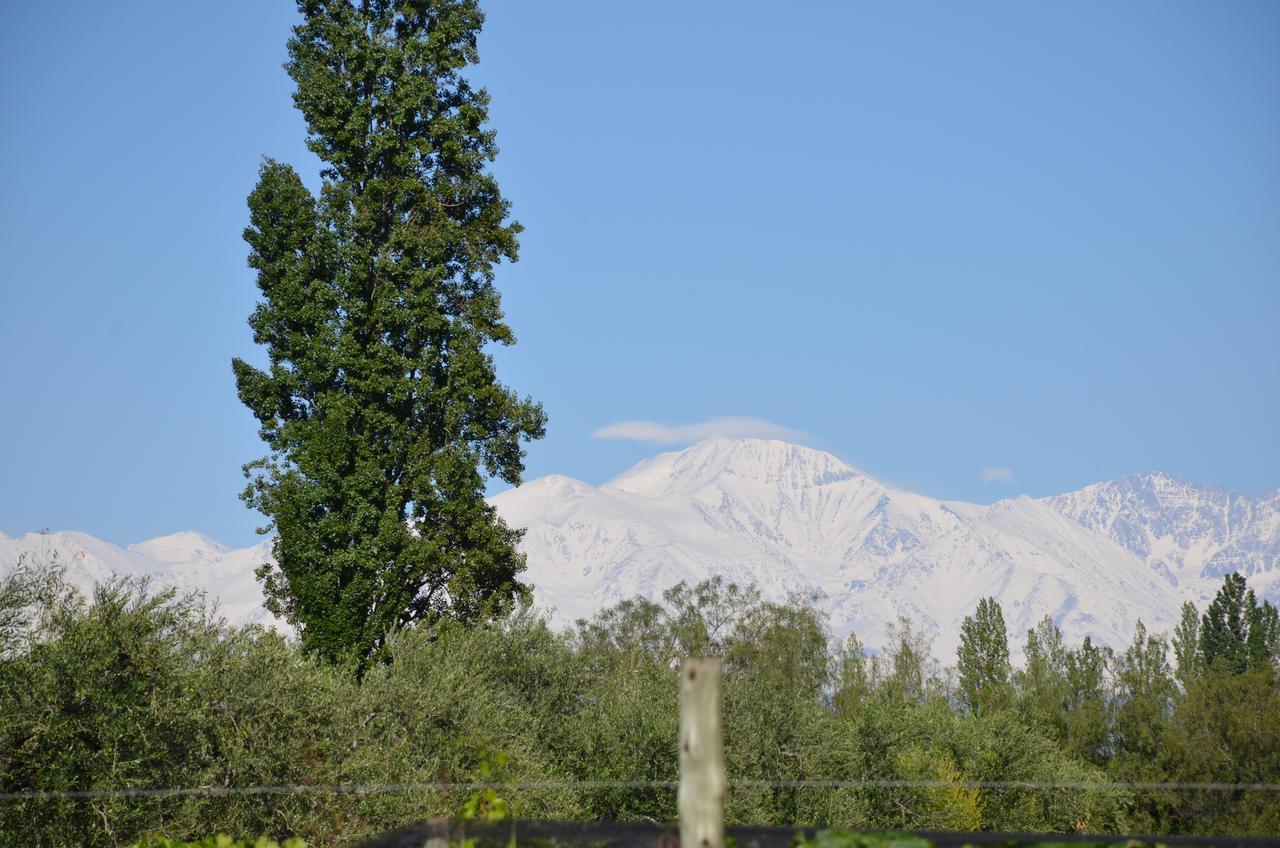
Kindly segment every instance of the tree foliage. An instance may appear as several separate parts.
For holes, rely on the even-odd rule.
[[[266,347],[269,366],[262,370],[238,358],[232,363],[240,398],[256,416],[270,455],[247,466],[246,503],[267,515],[276,563],[260,569],[270,609],[299,625],[304,646],[324,657],[365,659],[380,651],[391,629],[447,617],[473,620],[522,595],[518,532],[505,526],[482,496],[487,475],[518,484],[523,468],[522,441],[542,436],[546,419],[540,406],[499,384],[488,345],[514,343],[493,282],[496,263],[516,260],[519,225],[509,220],[509,206],[487,166],[496,154],[493,131],[486,129],[488,96],[470,85],[462,71],[477,60],[476,37],[484,18],[473,0],[299,0],[302,19],[289,42],[287,70],[297,86],[293,99],[308,123],[308,147],[325,163],[317,196],[290,166],[267,159],[249,199],[250,223],[245,234],[262,299],[250,319],[256,342]]]
[[[1051,617],[1047,616],[1028,632],[1024,652],[1024,665],[1016,674],[1019,696],[1016,706],[1026,722],[1037,725],[1054,738],[1061,740],[1066,738],[1065,718],[1070,704],[1067,670],[1067,650],[1064,645],[1062,633]]]
[[[1184,691],[1190,690],[1200,678],[1203,670],[1203,660],[1200,647],[1199,614],[1194,604],[1187,602],[1182,605],[1179,623],[1175,629],[1172,640],[1175,663],[1175,677]]]
[[[1009,686],[1011,673],[1007,632],[1001,608],[994,598],[986,597],[980,600],[974,615],[966,617],[962,622],[957,664],[961,697],[968,709],[977,712],[997,710],[1007,706],[1011,693]]]
[[[1246,669],[1274,665],[1280,658],[1280,618],[1275,607],[1266,600],[1259,606],[1253,591],[1247,587],[1245,579],[1236,572],[1225,576],[1223,584],[1203,616],[1199,632],[1201,663],[1205,668],[1218,668],[1232,674],[1242,674]]]
[[[1280,828],[1273,793],[1117,788],[1110,781],[1280,784],[1280,677],[1274,664],[1256,665],[1237,675],[1215,662],[1184,691],[1174,683],[1163,638],[1141,629],[1118,655],[1090,643],[1068,649],[1050,620],[1029,634],[1028,662],[1015,676],[1015,708],[976,713],[961,707],[953,678],[929,660],[928,639],[904,621],[885,650],[869,656],[856,641],[832,655],[823,616],[806,603],[772,604],[720,580],[676,587],[659,603],[627,601],[560,633],[526,608],[470,626],[446,619],[394,634],[386,648],[394,661],[370,667],[362,680],[260,629],[231,629],[210,618],[200,602],[127,581],[109,584],[85,601],[70,599],[56,576],[32,568],[0,579],[0,621],[19,622],[0,662],[0,788],[8,793],[109,788],[303,786],[307,791],[277,795],[80,798],[37,795],[0,803],[0,844],[120,845],[149,834],[177,840],[214,832],[303,837],[316,846],[343,844],[423,818],[458,815],[473,798],[467,789],[325,795],[323,785],[442,784],[482,779],[525,786],[496,788],[498,797],[520,818],[669,821],[675,814],[678,681],[674,661],[693,645],[724,658],[725,752],[730,776],[769,784],[735,787],[728,798],[727,820],[737,823],[1062,832],[1269,834]],[[1070,789],[975,787],[984,780],[1079,785]],[[881,778],[890,785],[796,787],[793,781],[838,781]],[[652,781],[633,789],[613,782]]]
[[[1089,762],[1100,765],[1105,763],[1111,751],[1108,735],[1108,711],[1107,668],[1113,656],[1110,647],[1095,645],[1087,635],[1080,646],[1066,653],[1066,679],[1067,707],[1065,713],[1066,745],[1073,754]]]
[[[1112,733],[1112,755],[1111,772],[1132,780],[1151,780],[1156,775],[1154,763],[1162,748],[1165,728],[1172,711],[1176,688],[1167,659],[1168,647],[1164,638],[1148,633],[1143,623],[1138,621],[1131,645],[1115,658],[1113,674]]]

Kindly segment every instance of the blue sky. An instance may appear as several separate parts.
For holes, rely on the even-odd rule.
[[[501,152],[495,170],[525,229],[521,260],[497,276],[519,345],[497,353],[505,382],[542,400],[551,416],[547,439],[529,447],[528,477],[560,472],[598,484],[643,457],[713,431],[794,433],[891,483],[940,497],[976,500],[1055,493],[1125,473],[1156,470],[1249,492],[1280,487],[1280,4],[1269,2],[981,3],[491,2],[475,78],[489,88]],[[6,4],[0,12],[0,159],[8,167],[0,208],[0,532],[77,528],[121,544],[190,527],[235,545],[251,543],[258,519],[237,500],[241,464],[261,454],[253,420],[235,398],[229,359],[256,355],[245,321],[257,296],[240,235],[260,156],[288,160],[316,180],[282,64],[294,7],[277,0],[214,3]]]

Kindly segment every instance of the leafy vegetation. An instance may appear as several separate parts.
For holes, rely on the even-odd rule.
[[[933,840],[909,833],[821,829],[811,835],[800,831],[792,842],[793,848],[934,848]],[[134,844],[129,848],[308,848],[304,842],[294,839],[279,843],[264,837],[253,840],[237,840],[224,835],[195,841],[172,841],[162,837],[147,838]],[[524,836],[517,827],[503,840],[462,836],[453,840],[440,840],[440,844],[462,848],[516,848],[520,846],[539,848],[595,844],[589,839],[580,842]],[[1029,843],[1003,842],[1000,848],[1164,848],[1163,844],[1130,840],[1123,842],[1109,843],[1101,841],[1041,842]],[[730,848],[738,843],[731,834],[725,841]]]
[[[870,655],[855,638],[833,653],[823,618],[807,605],[764,603],[754,592],[715,581],[672,588],[661,603],[630,599],[561,634],[525,607],[470,626],[444,619],[395,633],[386,645],[389,661],[356,676],[354,665],[334,666],[271,632],[221,625],[197,599],[150,591],[144,583],[116,580],[83,600],[62,585],[55,569],[26,567],[0,582],[0,793],[204,787],[214,791],[192,795],[29,796],[0,800],[0,844],[125,845],[140,839],[199,839],[218,832],[336,845],[425,818],[672,821],[676,794],[666,786],[614,787],[612,781],[676,781],[677,662],[690,654],[723,656],[727,767],[731,780],[763,782],[733,787],[726,810],[729,822],[870,829],[993,829],[1028,832],[1274,833],[1280,830],[1280,810],[1273,793],[1112,788],[1111,781],[1280,783],[1280,682],[1275,651],[1241,668],[1216,644],[1171,669],[1165,639],[1141,629],[1120,653],[1088,642],[1071,648],[1050,620],[1027,634],[1026,663],[1007,676],[999,644],[982,645],[974,699],[931,656],[928,640],[909,622],[901,622],[888,649]],[[927,781],[924,786],[795,787],[786,781],[852,780]],[[220,788],[301,786],[311,791],[231,795]],[[1050,782],[1067,788],[1037,789],[973,785],[989,781]],[[1228,585],[1220,610],[1238,596],[1246,621],[1249,596]],[[396,785],[384,792],[329,791],[353,785]],[[999,627],[966,629],[998,642]]]
[[[828,829],[817,832],[812,838],[800,837],[795,842],[795,848],[931,848],[932,844],[929,840],[905,833],[893,833],[857,832],[835,829]]]
[[[171,840],[162,836],[148,836],[134,843],[130,848],[308,848],[304,840],[293,838],[281,842],[265,837],[253,839],[238,839],[225,835],[219,835],[196,840]]]
[[[249,320],[257,343],[265,346],[270,365],[265,371],[239,359],[232,362],[239,396],[257,419],[270,455],[247,466],[246,502],[269,518],[263,532],[274,531],[274,563],[260,568],[269,608],[297,625],[304,647],[331,661],[354,661],[363,667],[384,653],[389,630],[442,618],[468,620],[489,614],[524,594],[518,531],[506,526],[483,497],[488,475],[517,485],[523,470],[523,441],[543,436],[545,418],[541,406],[499,384],[489,346],[514,344],[493,280],[496,263],[516,260],[519,225],[508,220],[508,205],[487,167],[497,154],[493,132],[486,128],[488,95],[470,86],[461,70],[477,60],[476,38],[484,17],[474,0],[331,2],[301,0],[286,67],[296,86],[294,101],[308,125],[308,147],[324,164],[319,194],[314,196],[291,166],[267,159],[249,199],[250,223],[245,234],[262,299]]]
[[[810,838],[802,836],[796,840],[794,848],[932,848],[934,843],[930,840],[910,834],[889,832],[882,833],[834,829],[820,830]],[[1105,842],[1072,841],[1068,842],[1039,842],[1024,844],[1024,848],[1103,848],[1109,844]],[[1139,841],[1112,843],[1113,848],[1163,848],[1162,843],[1147,843]],[[1003,843],[1002,848],[1019,848],[1019,842]]]

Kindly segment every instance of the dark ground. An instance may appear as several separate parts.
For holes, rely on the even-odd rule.
[[[465,838],[500,848],[509,844],[513,831],[521,845],[536,843],[545,846],[589,846],[593,848],[679,848],[679,829],[675,824],[619,823],[521,822],[493,825],[463,825],[445,820],[431,820],[390,832],[359,844],[358,848],[421,848],[432,838],[455,844]],[[960,848],[964,846],[1014,846],[1038,843],[1111,845],[1135,842],[1173,846],[1211,846],[1215,848],[1280,848],[1280,837],[1223,837],[1037,834],[985,832],[913,831],[913,835],[929,840],[937,848]],[[743,826],[726,827],[726,834],[736,842],[737,848],[790,848],[797,834],[812,836],[817,829]]]

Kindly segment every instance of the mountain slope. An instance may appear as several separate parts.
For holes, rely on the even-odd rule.
[[[821,451],[775,441],[712,440],[641,463],[598,489],[566,478],[537,480],[492,500],[509,522],[527,528],[528,578],[543,601],[556,606],[558,618],[569,620],[633,594],[653,596],[679,580],[694,581],[712,573],[759,586],[767,599],[782,600],[797,593],[815,597],[839,637],[853,630],[872,646],[883,642],[885,626],[906,615],[937,635],[939,654],[952,654],[961,621],[984,595],[994,595],[1004,606],[1013,642],[1043,616],[1052,615],[1075,639],[1088,635],[1115,645],[1127,640],[1137,616],[1155,628],[1171,627],[1183,598],[1175,588],[1152,574],[1132,552],[1042,502],[1024,498],[987,507],[939,501],[889,487]]]
[[[218,604],[218,613],[233,623],[252,623],[285,627],[262,607],[262,593],[255,575],[256,567],[270,557],[270,541],[233,551],[195,532],[184,532],[154,539],[123,549],[80,532],[66,531],[50,533],[30,533],[16,539],[0,538],[0,572],[11,568],[24,556],[38,562],[57,561],[65,566],[69,581],[88,595],[95,584],[106,582],[114,576],[149,579],[153,587],[203,592]]]
[[[1280,491],[1254,498],[1157,474],[1129,476],[1045,499],[1018,498],[986,506],[937,500],[888,486],[824,452],[779,441],[713,439],[639,463],[600,487],[556,475],[536,479],[491,499],[506,522],[527,530],[523,543],[536,600],[564,623],[636,594],[654,597],[678,581],[695,582],[713,574],[759,588],[768,600],[807,595],[826,613],[837,637],[854,630],[870,646],[882,645],[886,627],[905,615],[936,635],[936,654],[952,657],[962,620],[983,596],[992,595],[1003,605],[1014,650],[1019,649],[1026,631],[1045,615],[1053,616],[1073,642],[1088,636],[1118,648],[1128,641],[1137,618],[1156,630],[1171,630],[1184,599],[1204,606],[1228,571],[1240,570],[1259,594],[1280,602]],[[116,574],[152,576],[157,584],[204,590],[218,598],[228,619],[271,624],[252,570],[270,556],[270,543],[232,551],[197,533],[179,533],[120,549],[77,532],[0,539],[0,567],[10,565],[24,549],[58,553],[82,587]]]
[[[1057,510],[1097,533],[1104,534],[1141,558],[1174,585],[1208,579],[1216,581],[1233,570],[1269,583],[1280,568],[1280,490],[1258,497],[1237,494],[1218,487],[1200,486],[1163,474],[1131,475],[1045,500]]]

